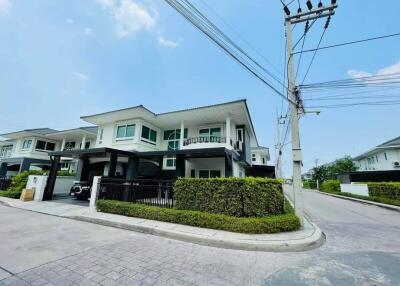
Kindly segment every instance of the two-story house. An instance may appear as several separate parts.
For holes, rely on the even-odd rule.
[[[31,129],[14,132],[0,135],[8,140],[0,141],[0,177],[8,177],[27,170],[50,170],[51,162],[48,152],[73,149],[90,148],[90,144],[95,144],[97,129],[96,127],[83,127],[75,129],[62,131],[46,128]],[[75,163],[69,158],[62,158],[61,170],[75,171]]]
[[[98,127],[96,142],[91,148],[80,150],[68,150],[49,152],[52,158],[53,170],[58,169],[62,158],[71,158],[79,161],[77,169],[78,180],[89,181],[95,175],[133,179],[137,178],[160,179],[174,179],[178,177],[197,177],[201,178],[218,177],[245,177],[253,165],[266,165],[269,158],[269,150],[259,146],[249,111],[245,99],[232,102],[157,114],[142,106],[138,106],[81,117],[81,119]],[[256,155],[257,161],[253,161],[252,151]]]

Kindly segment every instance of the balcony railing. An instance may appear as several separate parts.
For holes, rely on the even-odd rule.
[[[13,148],[12,146],[8,147],[4,147],[0,149],[0,158],[6,158],[11,157]]]
[[[196,137],[188,138],[183,141],[183,146],[187,146],[192,144],[203,143],[226,143],[226,139],[225,137],[215,136],[209,136],[205,137]]]

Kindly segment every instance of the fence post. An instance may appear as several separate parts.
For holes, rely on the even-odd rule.
[[[90,210],[96,211],[96,202],[98,198],[100,187],[101,177],[99,176],[95,176],[94,178],[93,176],[93,181],[91,189],[91,193],[89,206]]]
[[[162,184],[160,181],[158,184],[158,199],[160,202],[162,195]]]
[[[165,201],[168,202],[169,202],[169,183],[166,183],[165,188]]]
[[[123,184],[124,188],[123,197],[123,201],[129,201],[129,197],[130,187],[131,189],[130,185],[132,185],[128,182],[124,182]]]

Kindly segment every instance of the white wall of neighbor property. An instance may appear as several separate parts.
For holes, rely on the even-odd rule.
[[[352,183],[350,184],[342,184],[340,185],[341,189],[341,192],[351,193],[352,194],[364,196],[369,196],[369,191],[368,186],[367,184],[357,183]]]
[[[42,175],[30,175],[27,182],[26,189],[30,189],[34,188],[35,192],[34,201],[41,201],[43,198],[44,189],[46,185],[48,176]],[[60,196],[64,196],[68,195],[71,188],[76,180],[76,178],[68,176],[58,176],[55,185],[53,195]]]
[[[191,174],[191,170],[195,168],[196,176],[197,177],[199,177],[199,170],[220,170],[221,172],[221,177],[225,177],[225,159],[223,158],[195,158],[191,159],[187,159],[186,162],[185,176],[190,178]]]
[[[238,162],[233,161],[232,170],[232,175],[233,177],[237,177],[244,178],[245,176],[245,169],[241,166],[240,165]]]
[[[400,169],[393,166],[393,162],[400,162],[400,148],[393,148],[391,149],[387,149],[377,150],[377,152],[372,155],[367,156],[360,160],[355,161],[356,165],[359,167],[358,171],[372,171],[377,170],[375,171],[394,170],[400,170]]]
[[[263,150],[256,150],[252,149],[251,152],[252,154],[252,164],[257,165],[267,165],[268,161],[268,157],[265,151]],[[254,157],[255,160],[253,160]],[[264,162],[263,160],[264,158]]]

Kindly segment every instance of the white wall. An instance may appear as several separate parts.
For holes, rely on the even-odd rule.
[[[233,161],[232,175],[235,177],[240,177],[244,178],[246,176],[245,173],[245,169],[238,164],[237,162]]]
[[[21,157],[25,157],[38,159],[49,160],[49,157],[46,151],[39,151],[35,150],[35,148],[37,140],[41,140],[51,142],[56,144],[55,149],[55,150],[59,150],[61,145],[60,141],[52,140],[47,138],[39,137],[26,137],[24,138],[18,139],[14,145],[14,146],[11,158],[12,157],[16,158]],[[32,140],[32,142],[31,146],[29,150],[21,150],[22,146],[22,145],[25,140]]]
[[[186,161],[186,165],[185,176],[190,178],[191,174],[191,170],[195,168],[197,178],[199,175],[199,170],[220,170],[221,172],[221,176],[224,177],[225,175],[225,159],[223,158],[195,158],[191,159],[187,159]]]
[[[268,157],[266,153],[266,151],[262,150],[256,150],[252,149],[251,151],[252,155],[251,160],[253,165],[267,165],[268,163]],[[255,161],[253,161],[253,153],[255,156]],[[262,160],[262,159],[264,158],[264,164]]]
[[[28,189],[29,189],[35,188],[35,195],[34,200],[36,201],[40,201],[43,199],[43,195],[44,189],[46,185],[48,176],[42,175],[31,175],[28,177],[28,181],[26,187]],[[76,179],[75,177],[68,177],[70,176],[64,177],[58,176],[55,185],[53,195],[64,196],[69,194],[70,189],[74,183]]]
[[[385,170],[400,170],[400,168],[393,167],[393,162],[400,162],[400,148],[395,148],[391,149],[385,149],[379,150],[375,153],[355,162],[358,167],[360,167],[357,171],[369,171],[378,170],[376,171]],[[368,162],[368,158],[371,160]],[[386,157],[384,156],[386,152]]]
[[[353,183],[351,184],[342,184],[340,185],[341,189],[341,192],[351,193],[352,194],[364,196],[369,196],[369,194],[368,185],[366,184]]]

